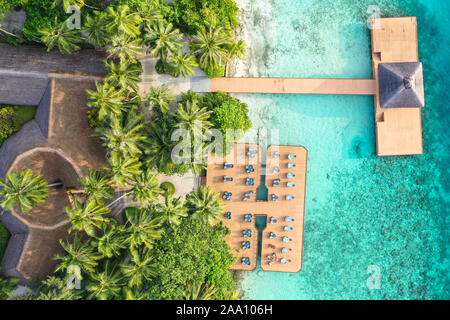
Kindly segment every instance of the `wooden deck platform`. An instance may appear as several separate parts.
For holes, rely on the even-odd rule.
[[[380,108],[378,89],[375,98],[375,116],[377,143],[377,155],[382,156],[409,155],[423,154],[422,129],[421,108]],[[372,30],[372,47],[373,73],[378,85],[378,67],[379,63],[411,62],[417,62],[419,58],[418,52],[417,17],[406,17],[404,18],[384,18],[375,20],[371,23],[376,26]]]
[[[417,17],[405,17],[403,18],[382,18],[373,20],[372,39],[372,54],[374,79],[327,79],[295,78],[291,79],[285,78],[217,78],[210,81],[210,92],[222,91],[232,93],[298,94],[325,94],[348,95],[375,95],[375,117],[377,144],[377,155],[382,156],[409,155],[423,154],[421,110],[417,108],[405,108],[401,106],[394,108],[381,108],[379,100],[378,75],[378,63],[418,62]]]
[[[226,159],[209,154],[206,183],[222,195],[226,192],[232,192],[231,201],[224,200],[225,206],[225,212],[231,212],[231,219],[224,219],[225,223],[231,230],[231,234],[226,239],[238,259],[233,269],[240,270],[254,270],[257,265],[258,241],[259,231],[256,226],[256,216],[265,216],[267,221],[266,227],[262,231],[261,269],[265,271],[294,272],[300,271],[302,263],[303,233],[305,203],[307,151],[304,147],[294,146],[272,146],[267,150],[266,179],[266,186],[268,190],[269,201],[261,201],[256,199],[257,189],[261,184],[262,162],[262,151],[258,145],[252,144],[236,144],[233,150]],[[257,151],[256,157],[252,158],[246,157],[249,147]],[[255,171],[251,173],[246,173],[245,165],[253,165]],[[251,191],[255,192],[248,201],[243,201],[244,195]],[[233,168],[224,169],[223,165],[224,161],[235,164]],[[252,237],[243,237],[243,230],[252,230]],[[250,249],[242,249],[242,244],[245,240],[250,242]],[[246,184],[246,178],[254,178],[254,187]],[[252,222],[246,222],[244,218],[246,214],[252,214]],[[250,258],[251,265],[241,263],[243,257]],[[281,179],[278,187],[272,187],[274,179]],[[233,177],[233,181],[224,182],[224,175]],[[279,151],[280,157],[275,159],[272,155],[274,151]],[[296,158],[290,160],[286,157],[290,153],[295,154]],[[287,172],[295,174],[294,178],[286,179]],[[276,174],[272,171],[276,165],[281,171]],[[287,187],[287,181],[293,182],[296,187]],[[295,168],[287,169],[289,162],[295,164]],[[278,201],[272,201],[272,194],[278,195]],[[291,200],[286,200],[286,194],[295,197]],[[276,218],[276,223],[270,224],[271,217]],[[270,233],[274,233],[277,237],[270,239]],[[292,227],[291,231],[285,231],[284,227]],[[292,221],[285,222],[287,216],[291,217]],[[268,256],[273,257],[273,261],[270,265]],[[287,237],[291,240],[285,243],[283,237]],[[286,248],[289,252],[283,253],[282,248]],[[281,262],[284,257],[286,263]]]
[[[374,79],[324,79],[302,78],[216,78],[211,80],[210,88],[211,92],[221,91],[233,93],[256,93],[279,94],[312,94],[335,95],[376,95],[377,86]]]

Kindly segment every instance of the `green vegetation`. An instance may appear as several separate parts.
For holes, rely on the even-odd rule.
[[[165,204],[156,203],[156,198],[147,193],[145,197],[147,201],[141,208],[129,207],[125,209],[125,221],[123,226],[113,219],[103,218],[104,213],[110,211],[103,200],[96,200],[98,193],[83,193],[84,202],[77,197],[73,206],[66,209],[72,222],[72,230],[84,230],[88,236],[74,235],[73,240],[59,241],[67,254],[54,256],[59,262],[54,273],[24,298],[41,300],[110,299],[237,299],[236,285],[229,269],[234,262],[234,258],[224,238],[230,231],[219,221],[223,212],[218,193],[214,193],[209,187],[202,187],[198,193],[192,192],[186,201],[167,195]],[[69,270],[75,266],[80,268],[81,290],[69,290],[65,285]],[[97,177],[102,181],[106,181],[103,176],[92,172],[89,181]],[[199,216],[216,218],[206,223]],[[155,193],[163,193],[162,189],[152,187]],[[72,214],[78,218],[73,219]]]
[[[19,7],[24,5],[28,3],[29,0],[0,0],[0,21],[3,17],[4,19],[4,13],[11,13],[10,8],[15,7]]]
[[[0,105],[0,146],[9,136],[18,131],[27,122],[34,119],[36,111],[36,107],[30,106],[6,106]]]
[[[231,31],[235,30],[239,23],[237,18],[238,10],[236,3],[232,0],[175,0],[171,6],[173,8],[169,13],[168,20],[175,24],[179,29],[186,33],[193,35],[202,30],[209,27],[213,21],[213,27],[223,26],[226,30]]]
[[[10,296],[11,291],[13,291],[16,287],[19,281],[19,279],[17,278],[12,278],[6,279],[0,278],[0,301],[8,299]]]
[[[173,196],[176,190],[175,191],[175,187],[172,182],[167,181],[162,183],[161,183],[160,187],[163,191],[164,189],[164,194],[167,196]]]
[[[190,219],[184,219],[178,228],[168,230],[167,234],[155,245],[156,271],[159,276],[150,281],[149,294],[149,299],[184,299],[191,291],[189,287],[194,283],[203,284],[208,288],[216,288],[214,298],[219,300],[236,298],[235,285],[229,269],[234,262],[234,259],[227,244],[222,238],[230,231],[221,224],[213,226]]]
[[[1,262],[7,246],[10,236],[10,234],[4,225],[0,222],[0,262]]]
[[[80,190],[69,190],[71,205],[65,209],[71,222],[70,237],[60,242],[66,253],[54,257],[59,262],[54,274],[28,295],[28,299],[237,299],[234,280],[229,269],[234,259],[224,238],[230,232],[221,222],[223,211],[220,195],[206,186],[184,198],[173,198],[173,186],[167,183],[160,186],[152,170],[168,174],[203,173],[206,163],[194,161],[198,149],[192,149],[192,142],[200,137],[203,142],[200,146],[203,150],[209,146],[208,137],[214,126],[224,131],[238,127],[248,130],[247,109],[245,105],[225,94],[201,96],[191,91],[183,94],[181,101],[176,100],[166,87],[153,88],[145,98],[139,96],[137,83],[141,80],[142,67],[136,58],[145,51],[159,58],[158,70],[176,76],[190,77],[198,64],[211,75],[223,75],[225,63],[245,50],[243,43],[235,42],[231,34],[237,23],[233,1],[194,1],[208,13],[196,22],[195,15],[202,11],[184,1],[176,1],[172,4],[154,0],[118,0],[106,8],[85,3],[82,30],[69,30],[65,24],[63,7],[80,0],[58,1],[55,6],[48,5],[54,1],[38,0],[25,9],[34,11],[24,32],[33,42],[37,37],[51,49],[56,48],[66,54],[87,47],[107,50],[108,58],[105,63],[108,74],[104,82],[96,84],[95,90],[88,90],[89,122],[95,129],[95,135],[106,150],[109,165],[98,171],[90,170],[88,176],[80,180]],[[13,201],[29,209],[35,204],[42,190],[35,188],[29,194],[15,188],[20,183],[20,175],[7,178],[18,183],[3,182],[9,188],[1,196],[5,206],[11,206]],[[140,205],[125,209],[123,225],[108,215],[113,204],[125,197],[130,197]],[[69,290],[63,284],[73,266],[77,266],[81,269],[82,290]],[[190,16],[183,24],[192,23],[181,28],[173,10],[186,10]],[[182,32],[191,33],[191,53],[181,51],[185,36]],[[175,159],[171,156],[176,146],[182,147]],[[110,201],[119,189],[123,195]],[[165,195],[164,203],[157,202],[161,194]],[[150,113],[144,117],[143,103]]]
[[[0,207],[5,210],[9,210],[18,205],[24,214],[28,214],[31,209],[37,205],[45,202],[48,197],[48,191],[47,182],[41,175],[34,176],[32,169],[28,169],[20,172],[11,172],[7,174],[5,180],[0,177]]]

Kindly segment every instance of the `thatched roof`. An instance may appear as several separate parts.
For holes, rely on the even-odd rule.
[[[77,172],[72,180],[77,181],[79,175],[85,175],[89,168],[101,168],[106,162],[103,149],[92,136],[93,131],[89,126],[87,118],[87,98],[86,89],[95,89],[94,80],[101,79],[105,72],[102,53],[91,50],[81,51],[69,56],[62,55],[55,51],[47,53],[45,48],[30,46],[14,47],[0,43],[0,103],[38,106],[35,119],[25,124],[20,130],[5,141],[0,148],[0,177],[4,177],[9,170],[23,170],[14,167],[25,163],[24,167],[34,169],[39,173],[40,167],[60,169],[51,171],[60,178],[64,178],[65,167],[61,164],[70,163]],[[53,271],[56,263],[51,257],[56,253],[64,253],[58,241],[67,237],[68,224],[47,222],[55,229],[47,230],[48,225],[43,226],[45,219],[39,221],[37,213],[32,219],[28,219],[13,209],[4,213],[0,218],[11,233],[11,237],[3,259],[0,272],[4,275],[18,277],[25,281],[36,278],[41,279]],[[44,161],[38,161],[36,150],[47,149],[49,153],[59,153],[66,161],[50,161],[45,157]],[[59,205],[54,207],[58,212],[46,212],[52,216],[64,213]],[[26,255],[22,254],[25,249]]]
[[[378,69],[379,93],[381,108],[420,108],[425,106],[424,91],[423,74],[422,63],[418,62],[409,62],[405,63],[380,63]]]
[[[104,76],[106,72],[103,60],[105,59],[105,53],[100,51],[92,50],[82,50],[69,55],[63,55],[58,50],[53,50],[49,52],[43,46],[37,46],[21,45],[17,47],[0,43],[0,104],[23,105],[30,105],[37,106],[41,99],[47,86],[49,72],[65,72]]]

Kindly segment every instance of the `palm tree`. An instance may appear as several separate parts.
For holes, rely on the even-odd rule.
[[[140,167],[142,165],[137,158],[128,157],[126,158],[118,154],[114,153],[108,159],[110,166],[110,171],[112,175],[112,181],[120,186],[125,186],[126,182],[133,179],[133,178],[141,173]]]
[[[157,264],[153,262],[153,257],[149,254],[144,255],[134,252],[131,259],[131,263],[122,265],[122,272],[125,277],[128,278],[128,284],[130,288],[142,288],[144,282],[149,280],[157,276]]]
[[[171,136],[176,123],[174,120],[164,115],[158,122],[150,122],[148,128],[147,126],[146,140],[144,140],[145,164],[147,168],[152,169],[156,167],[158,171],[169,175],[173,174],[176,168],[177,173],[182,174],[186,173],[189,167],[185,164],[175,164],[172,160],[172,151],[178,142],[172,141]]]
[[[3,187],[0,191],[1,200],[0,205],[4,210],[9,210],[18,204],[24,214],[28,214],[31,209],[37,205],[45,203],[45,202],[49,195],[47,182],[41,175],[33,176],[33,172],[30,168],[19,173],[15,172],[11,172],[6,175],[6,179],[4,180],[0,178],[0,187]]]
[[[183,38],[183,36],[178,29],[174,29],[171,23],[167,24],[163,22],[159,22],[147,29],[147,34],[145,35],[146,43],[148,46],[147,53],[151,53],[154,57],[158,57],[166,64],[168,56],[174,56],[177,52],[183,45],[181,42]]]
[[[125,209],[126,220],[125,227],[128,236],[126,240],[130,247],[131,252],[135,250],[139,247],[143,245],[149,249],[152,248],[154,241],[159,240],[162,236],[163,230],[161,227],[161,219],[155,213],[155,212],[147,208],[140,209],[133,207],[129,207]]]
[[[92,45],[97,48],[101,48],[105,46],[108,42],[110,35],[105,27],[106,21],[106,15],[104,12],[94,11],[94,15],[87,15],[86,20],[83,27],[83,33],[87,33],[86,41]]]
[[[114,226],[116,225],[106,226],[104,225],[102,228],[102,234],[93,240],[92,245],[97,248],[98,252],[104,257],[111,258],[120,256],[122,250],[126,249],[125,238],[126,240],[125,231],[123,226]]]
[[[192,133],[196,133],[197,132],[202,133],[212,127],[212,122],[208,121],[212,112],[205,107],[199,107],[196,101],[192,101],[188,100],[187,102],[181,103],[176,111],[175,116],[178,122],[178,127],[187,130]]]
[[[90,292],[89,299],[97,298],[101,300],[107,300],[115,298],[119,296],[122,289],[122,283],[123,277],[119,270],[117,272],[115,267],[111,267],[107,261],[103,272],[97,272],[91,275],[91,282],[86,288],[89,293]]]
[[[198,192],[193,192],[187,195],[186,199],[187,201],[187,206],[193,218],[204,222],[212,225],[217,220],[222,216],[223,212],[222,200],[220,199],[220,195],[218,192],[214,192],[209,186],[200,186]]]
[[[175,77],[179,77],[180,75],[186,78],[190,77],[191,76],[195,73],[194,69],[198,67],[198,63],[196,61],[195,56],[189,53],[184,54],[183,55],[181,51],[178,51],[175,55],[171,57],[170,62],[170,64],[174,71],[174,75]]]
[[[152,110],[155,110],[161,114],[167,114],[170,110],[170,103],[176,101],[175,96],[171,93],[169,88],[165,85],[158,87],[151,87],[150,93],[146,97],[146,106],[152,108]]]
[[[148,296],[147,292],[144,292],[138,289],[133,289],[126,287],[125,286],[122,290],[122,295],[125,301],[126,300],[148,300]]]
[[[65,22],[58,23],[56,16],[54,22],[49,27],[39,30],[41,37],[42,42],[46,45],[49,51],[57,46],[60,52],[64,54],[69,54],[81,48],[77,45],[81,42],[81,35],[80,30],[74,29],[70,29]]]
[[[181,223],[181,219],[188,216],[186,207],[185,207],[181,197],[175,198],[170,194],[165,197],[165,205],[157,204],[155,210],[163,216],[163,221],[168,221],[172,226],[177,226]]]
[[[124,34],[120,34],[113,37],[110,42],[111,44],[107,51],[108,55],[108,58],[118,58],[121,63],[137,63],[137,58],[141,53],[140,39],[135,39],[131,37]]]
[[[214,296],[214,295],[217,291],[217,290],[214,285],[200,284],[197,282],[192,282],[187,284],[186,290],[184,293],[184,299],[187,300],[213,300]]]
[[[76,196],[73,201],[72,207],[65,207],[65,210],[71,222],[71,226],[68,231],[71,232],[75,230],[81,231],[85,231],[89,236],[95,236],[95,228],[101,229],[104,224],[111,223],[113,220],[103,217],[110,212],[109,208],[102,202],[96,201],[95,199],[91,198],[86,199],[84,202],[80,202]]]
[[[65,12],[67,12],[70,6],[73,5],[77,6],[78,8],[82,8],[85,4],[85,0],[55,0],[52,5],[52,7],[57,7],[55,6],[61,3],[62,3],[64,8]]]
[[[145,138],[145,136],[141,134],[144,125],[142,121],[142,115],[130,112],[124,121],[121,117],[112,117],[111,122],[108,127],[101,127],[96,129],[94,135],[99,138],[100,142],[108,151],[108,155],[119,155],[126,158],[131,157],[136,157],[141,154],[140,145]]]
[[[138,201],[141,205],[145,205],[145,203],[150,202],[156,202],[160,193],[159,183],[157,177],[153,174],[151,169],[147,169],[147,170],[134,177],[132,184],[132,188],[130,192],[132,196],[134,201]]]
[[[192,39],[190,47],[194,54],[198,57],[200,62],[200,66],[204,69],[209,67],[213,67],[222,66],[228,57],[227,47],[230,43],[230,36],[225,33],[221,27],[214,29],[210,26],[208,30],[203,29],[196,35]]]
[[[111,177],[107,171],[103,170],[98,171],[93,169],[89,169],[88,174],[85,178],[80,178],[80,183],[83,190],[81,191],[89,198],[91,198],[97,201],[100,201],[104,199],[111,199],[114,195],[114,188],[110,185]]]
[[[247,50],[247,46],[243,40],[240,40],[236,42],[231,43],[230,50],[229,54],[231,59],[235,57],[239,58],[237,59],[242,59],[245,54],[246,54]]]
[[[73,242],[66,242],[59,240],[61,245],[67,253],[66,255],[57,255],[53,258],[56,260],[60,260],[61,262],[55,270],[55,272],[67,270],[70,266],[77,266],[83,271],[90,274],[95,273],[95,268],[98,264],[98,260],[102,258],[88,242],[82,242],[78,236],[79,235],[75,235]]]
[[[138,13],[134,12],[130,13],[129,7],[126,5],[121,5],[117,7],[110,6],[106,9],[106,13],[108,18],[108,22],[105,26],[110,34],[124,34],[133,37],[139,36],[140,32],[139,25],[141,24],[142,20]]]
[[[162,22],[164,18],[159,7],[158,1],[150,0],[144,1],[139,1],[136,6],[130,5],[132,11],[138,12],[145,25],[149,28],[153,26],[157,23]]]
[[[43,300],[47,301],[52,300],[77,300],[81,299],[80,293],[78,291],[80,290],[73,290],[68,287],[67,283],[67,279],[63,278],[59,278],[55,276],[49,276],[46,280],[42,281],[42,285],[39,288],[35,298],[37,300]]]
[[[114,115],[119,117],[124,109],[122,104],[124,98],[122,92],[118,90],[108,82],[103,83],[96,82],[96,91],[86,90],[88,94],[88,101],[87,105],[92,108],[98,108],[98,117],[101,121],[107,116]]]
[[[122,89],[127,90],[130,88],[136,92],[139,90],[138,82],[142,81],[141,80],[141,75],[143,71],[142,67],[140,63],[133,64],[127,63],[120,63],[116,64],[112,61],[110,62],[106,61],[106,66],[108,71],[108,75],[105,80],[114,86],[120,86]]]

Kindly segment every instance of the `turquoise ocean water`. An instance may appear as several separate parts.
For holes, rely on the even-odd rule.
[[[240,287],[243,299],[450,299],[450,258],[449,237],[450,164],[449,63],[449,1],[429,0],[418,1],[352,0],[245,0],[245,14],[242,18],[247,27],[250,66],[243,76],[324,77],[371,78],[370,35],[366,25],[368,5],[378,5],[382,16],[417,16],[419,24],[420,58],[424,65],[427,105],[423,113],[424,133],[424,156],[381,158],[375,156],[375,142],[372,97],[276,95],[238,95],[248,104],[254,125],[253,133],[259,128],[278,129],[280,144],[304,145],[309,151],[303,257],[303,269],[297,274],[262,272],[259,267],[255,272],[243,272]],[[381,289],[369,290],[366,285],[368,265],[377,265],[381,273]]]

